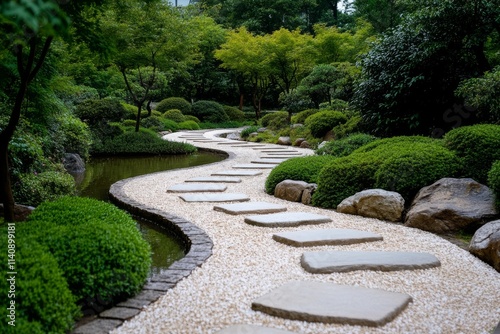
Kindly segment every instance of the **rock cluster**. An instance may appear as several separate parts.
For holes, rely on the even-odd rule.
[[[365,217],[374,218],[395,222],[401,221],[404,208],[404,198],[398,193],[381,189],[371,189],[359,192],[354,195],[343,200],[337,207],[337,211],[343,213],[358,215]]]
[[[301,202],[304,204],[309,205],[311,202],[312,195],[317,188],[317,185],[312,183],[311,184],[303,181],[288,180],[284,180],[276,185],[274,193],[274,196],[288,201],[297,202]]]

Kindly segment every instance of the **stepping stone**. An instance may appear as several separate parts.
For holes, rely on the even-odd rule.
[[[372,251],[321,251],[317,252],[307,252],[302,255],[301,262],[302,267],[307,271],[311,273],[323,273],[346,272],[361,270],[390,271],[428,269],[440,266],[440,261],[433,255],[428,253],[406,252]]]
[[[384,240],[383,237],[377,234],[371,232],[348,229],[322,229],[320,230],[310,230],[287,232],[278,233],[273,235],[273,240],[295,247],[305,247],[329,245],[344,245]]]
[[[278,213],[272,214],[251,216],[245,217],[244,221],[251,225],[266,227],[292,227],[304,225],[327,223],[332,221],[329,217],[310,213],[300,212],[287,212],[285,213]]]
[[[260,149],[254,148],[254,150],[260,150],[262,152],[268,152],[275,153],[282,152],[287,150],[287,148],[264,148]]]
[[[251,164],[243,164],[235,165],[231,168],[240,169],[270,169],[274,168],[277,164],[257,164],[253,163]]]
[[[235,141],[228,142],[224,141],[226,142],[222,142],[218,143],[218,145],[238,145],[237,143],[239,142],[237,141],[233,140]]]
[[[195,142],[206,143],[212,142],[215,143],[221,142],[220,141],[209,139],[196,139],[191,141]]]
[[[185,184],[178,184],[174,185],[167,189],[167,192],[171,193],[188,192],[222,192],[226,190],[227,186],[223,185],[213,184],[208,183],[206,184],[202,183],[190,184],[183,183]]]
[[[266,214],[286,211],[287,209],[286,207],[278,204],[262,202],[249,202],[245,203],[229,204],[214,206],[214,210],[223,212],[234,215],[245,214]]]
[[[241,202],[250,201],[250,199],[247,195],[240,193],[222,193],[218,194],[190,194],[180,195],[179,197],[186,202]]]
[[[240,178],[232,177],[209,176],[205,177],[197,177],[186,180],[184,181],[187,182],[206,182],[211,183],[209,182],[216,183],[240,183],[241,179]]]
[[[279,159],[285,161],[283,160],[287,160],[298,156],[261,156],[260,159]]]
[[[298,152],[294,151],[281,151],[279,152],[263,152],[270,156],[279,156],[283,155],[283,156],[287,155],[294,156],[299,156],[303,154],[303,153]]]
[[[210,174],[213,176],[255,176],[260,175],[263,173],[260,171],[245,171],[247,170],[239,171],[231,170],[227,170],[225,171],[217,172]]]
[[[233,325],[215,333],[216,334],[296,334],[296,333],[284,330],[272,328],[253,325]]]
[[[271,315],[287,319],[312,322],[333,323],[366,326],[382,326],[396,318],[407,306],[412,301],[412,297],[406,294],[354,286],[340,285],[330,283],[310,281],[292,282],[273,290],[252,303],[252,310],[260,311]]]
[[[261,160],[257,160],[251,161],[251,163],[256,164],[278,164],[288,159],[263,159]]]

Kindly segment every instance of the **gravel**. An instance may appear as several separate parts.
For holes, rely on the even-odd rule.
[[[125,192],[134,200],[190,220],[205,231],[214,241],[213,255],[199,268],[138,315],[111,333],[135,333],[210,334],[234,324],[252,324],[287,330],[304,334],[341,333],[454,333],[491,333],[500,320],[500,274],[491,267],[457,246],[431,233],[378,220],[343,214],[332,211],[280,200],[264,193],[264,183],[271,170],[264,170],[262,175],[241,177],[243,181],[237,184],[228,184],[227,192],[245,193],[254,201],[264,201],[288,206],[288,211],[299,211],[325,215],[332,219],[332,223],[289,228],[265,228],[245,224],[243,216],[230,215],[213,210],[214,203],[186,203],[175,194],[167,193],[167,189],[190,178],[207,176],[216,171],[229,170],[235,164],[249,163],[263,154],[257,150],[203,142],[195,144],[200,147],[214,148],[234,153],[225,161],[203,166],[154,174],[131,179],[124,187]],[[291,281],[309,280],[382,289],[409,294],[415,300],[395,320],[380,328],[303,322],[282,319],[251,310],[251,303],[271,290]],[[423,270],[391,272],[368,271],[328,274],[309,274],[301,268],[300,259],[304,251],[345,250],[374,251],[378,250],[430,252],[441,261],[441,267]],[[319,246],[304,248],[291,247],[272,240],[273,233],[319,228],[337,228],[356,229],[378,233],[384,237],[383,241],[341,246]],[[204,136],[211,139],[226,131],[207,131]],[[173,133],[166,138],[177,140],[182,133]],[[296,149],[311,155],[312,150]]]

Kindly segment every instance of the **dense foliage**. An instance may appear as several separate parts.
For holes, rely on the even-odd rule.
[[[307,117],[304,124],[310,129],[312,135],[316,138],[321,138],[323,137],[336,126],[347,122],[347,117],[343,113],[329,110],[325,110],[317,113],[312,114],[311,116]]]
[[[184,115],[190,114],[191,110],[191,105],[189,102],[182,98],[178,97],[169,97],[171,98],[162,99],[164,100],[160,101],[156,107],[156,110],[163,113],[173,109],[180,110]]]
[[[72,195],[76,193],[74,178],[65,171],[45,171],[45,172],[29,174],[23,174],[20,178],[19,182],[14,185],[15,196],[17,203],[33,206],[37,206],[43,202],[53,200],[63,196]]]
[[[499,210],[500,208],[500,160],[496,160],[498,161],[494,162],[488,174],[488,185],[492,190],[494,193],[496,197],[496,205]]]
[[[376,137],[366,134],[360,134],[353,134],[347,137],[337,140],[333,140],[325,143],[323,147],[317,149],[315,152],[318,155],[330,155],[336,157],[341,157],[346,156],[350,154],[357,149],[377,139]]]
[[[198,118],[201,122],[220,123],[229,121],[229,118],[224,111],[223,106],[218,103],[213,101],[208,101],[202,100],[195,102],[192,106],[192,110],[186,114],[192,115]]]
[[[172,120],[178,123],[182,122],[185,120],[185,116],[182,114],[181,110],[177,109],[169,109],[171,110],[167,110],[163,115],[164,118]]]

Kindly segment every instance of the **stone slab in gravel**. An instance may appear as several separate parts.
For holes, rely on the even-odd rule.
[[[217,145],[237,145],[239,141],[233,140],[235,141],[226,141],[217,143]]]
[[[300,281],[286,284],[255,300],[252,304],[252,309],[283,318],[288,319],[312,322],[335,323],[366,326],[382,326],[396,318],[412,300],[411,296],[405,294],[376,289],[345,285],[338,285],[330,283],[310,281]]]
[[[227,204],[214,206],[214,210],[234,215],[245,214],[266,214],[286,211],[287,209],[286,207],[278,204],[263,202],[248,202],[244,203]]]
[[[135,308],[121,307],[114,307],[110,309],[100,313],[99,316],[103,318],[109,318],[121,320],[126,320],[131,318],[138,314],[140,310]]]
[[[270,169],[274,168],[277,164],[259,164],[253,163],[251,164],[239,164],[232,166],[232,168],[239,169]]]
[[[124,307],[133,308],[142,309],[152,303],[150,302],[152,301],[144,300],[143,300],[131,298],[127,300],[116,305],[120,307]]]
[[[210,175],[215,176],[255,176],[260,175],[263,173],[260,171],[248,171],[244,170],[242,171],[228,170],[224,170],[226,171],[215,172]]]
[[[187,182],[194,182],[221,183],[240,183],[242,180],[240,178],[232,177],[223,177],[213,176],[209,176],[207,177],[197,177],[186,180],[184,181]]]
[[[329,245],[344,245],[384,240],[382,236],[371,232],[348,229],[319,229],[317,230],[312,230],[296,231],[277,233],[272,236],[274,240],[291,246],[300,247],[305,247]]]
[[[289,159],[294,157],[298,157],[296,156],[291,156],[282,155],[278,156],[261,156],[260,159],[279,159],[284,160]]]
[[[292,151],[287,149],[289,148],[285,147],[276,147],[272,148],[266,147],[268,148],[264,148],[260,149],[254,148],[254,150],[259,150],[263,152],[281,152],[285,151],[290,152],[299,152],[297,151]]]
[[[202,183],[184,183],[182,184],[178,184],[174,185],[167,189],[167,192],[172,193],[179,193],[200,192],[222,192],[226,190],[227,186],[223,185],[207,183],[206,184]]]
[[[118,326],[122,324],[122,320],[108,319],[97,319],[90,322],[75,329],[71,334],[107,334]]]
[[[229,327],[228,327],[217,332],[214,334],[296,334],[296,333],[284,330],[272,328],[253,325],[234,325]]]
[[[261,153],[265,153],[270,156],[276,156],[280,155],[289,156],[299,156],[304,154],[296,151],[281,151],[275,152],[269,151],[267,152],[265,151]]]
[[[251,200],[247,195],[240,193],[222,193],[220,194],[187,194],[179,196],[179,197],[186,202],[243,202]]]
[[[311,213],[301,212],[286,212],[284,213],[280,213],[261,215],[257,215],[245,217],[244,221],[248,224],[257,226],[268,227],[290,227],[313,224],[319,224],[333,221],[329,217],[315,214]]]
[[[231,145],[231,147],[250,147],[254,148],[256,147],[260,147],[263,145],[259,144],[234,144],[236,145]]]
[[[264,159],[252,160],[251,163],[256,164],[278,164],[282,162],[283,162],[289,158],[282,159],[270,158],[268,159]]]
[[[347,272],[359,270],[390,271],[427,269],[437,267],[441,265],[440,261],[433,255],[428,253],[408,252],[378,251],[319,251],[317,252],[307,252],[302,255],[301,262],[302,267],[307,271],[311,273],[323,273],[321,274],[340,272]]]

